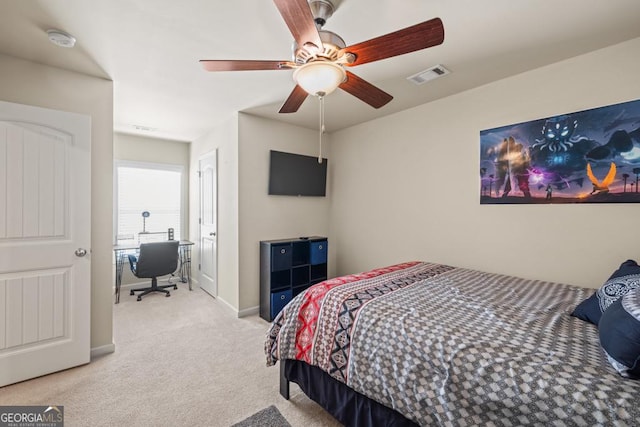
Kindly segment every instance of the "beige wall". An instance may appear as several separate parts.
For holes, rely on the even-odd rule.
[[[197,172],[198,160],[204,153],[217,149],[218,160],[218,296],[240,315],[257,312],[259,303],[259,241],[308,235],[329,235],[329,198],[268,196],[269,153],[271,149],[315,156],[317,152],[318,133],[313,131],[240,113],[191,144],[191,169]],[[198,193],[197,176],[194,172],[191,183],[191,240],[197,241],[198,226]],[[324,152],[322,157],[328,157],[328,152]]]
[[[199,165],[199,158],[213,150],[217,150],[218,193],[217,216],[217,261],[218,297],[234,308],[238,308],[238,286],[239,264],[238,239],[238,140],[237,115],[234,114],[204,136],[195,140],[191,144],[190,205],[190,228],[189,240],[196,242],[196,246],[192,252],[192,273],[196,280],[200,280],[198,267],[199,261],[198,225],[199,211],[199,184],[197,172]]]
[[[273,149],[315,155],[317,148],[317,132],[240,113],[192,144],[191,169],[197,171],[197,159],[206,152],[218,148],[218,271],[219,297],[241,314],[250,312],[259,304],[259,241],[313,234],[329,235],[330,275],[355,272],[410,259],[421,259],[496,272],[597,287],[622,260],[634,256],[634,239],[639,233],[628,227],[614,227],[614,223],[631,223],[638,212],[638,205],[605,205],[479,206],[479,130],[640,98],[640,90],[635,81],[640,65],[634,53],[640,48],[640,40],[633,41],[536,70],[330,135],[326,144],[330,149],[328,197],[319,199],[267,196],[268,150]],[[197,240],[197,180],[191,179],[191,240]]]
[[[239,120],[239,189],[239,253],[240,257],[239,294],[239,310],[249,310],[259,306],[259,241],[264,240],[291,238],[316,235],[328,236],[329,228],[329,202],[331,195],[330,181],[328,184],[327,197],[308,197],[268,196],[269,163],[269,151],[274,150],[314,156],[318,155],[318,132],[303,128],[240,113]],[[328,159],[328,168],[332,165],[330,153],[325,149],[322,156]],[[323,146],[327,147],[329,143],[328,139]]]
[[[189,169],[190,155],[190,144],[185,142],[155,138],[151,138],[128,134],[120,133],[115,133],[113,150],[114,156],[114,160],[123,160],[180,165],[184,166],[186,173]]]
[[[332,194],[330,242],[337,258],[337,273],[346,274],[407,260],[419,259],[531,278],[559,281],[589,287],[598,287],[623,260],[638,257],[640,204],[545,205],[479,205],[479,134],[481,130],[640,98],[640,38],[622,44],[509,78],[378,120],[350,128],[332,135]],[[428,85],[416,90],[428,90]]]
[[[184,142],[155,138],[151,138],[128,134],[120,133],[115,133],[114,138],[113,155],[115,161],[120,160],[162,164],[178,165],[183,167],[185,180],[185,200],[188,199],[189,190],[190,144]],[[141,282],[141,280],[135,277],[127,267],[123,270],[122,285]],[[187,204],[184,214],[186,218],[182,234],[186,239],[189,235],[189,209]]]
[[[92,128],[91,166],[92,212],[91,224],[92,228],[91,247],[92,252],[91,293],[91,346],[93,350],[112,347],[112,306],[113,302],[112,287],[113,280],[111,267],[112,251],[112,177],[113,121],[113,85],[112,81],[91,77],[6,56],[0,54],[0,100],[90,115]]]

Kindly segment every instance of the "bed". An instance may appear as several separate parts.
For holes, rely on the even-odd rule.
[[[555,283],[524,279],[438,264],[415,261],[328,280],[313,286],[293,299],[271,323],[265,342],[267,365],[281,364],[281,394],[287,398],[289,381],[296,382],[303,391],[345,425],[468,425],[635,425],[640,419],[640,381],[621,377],[608,361],[600,345],[597,327],[570,315],[576,306],[593,294],[594,290]]]

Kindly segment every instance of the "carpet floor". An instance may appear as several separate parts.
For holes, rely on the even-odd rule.
[[[0,405],[63,405],[66,426],[231,426],[274,404],[292,427],[335,426],[341,425],[314,402],[309,399],[292,383],[289,402],[279,395],[279,367],[267,367],[263,349],[268,323],[256,315],[239,319],[222,303],[198,288],[191,291],[181,283],[178,290],[172,290],[169,299],[160,294],[151,294],[138,302],[123,289],[120,304],[113,306],[115,352],[95,359],[86,365],[16,384],[0,388]]]

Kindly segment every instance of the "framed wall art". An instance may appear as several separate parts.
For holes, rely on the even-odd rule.
[[[480,131],[480,204],[555,203],[640,203],[640,100],[627,102]]]

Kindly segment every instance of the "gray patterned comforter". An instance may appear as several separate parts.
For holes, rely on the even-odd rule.
[[[310,288],[292,300],[270,326],[265,345],[268,366],[280,359],[299,359],[318,367],[355,390],[395,410],[421,425],[465,426],[474,425],[536,425],[583,426],[606,425],[629,426],[640,425],[640,381],[621,378],[608,363],[600,346],[596,327],[569,315],[576,305],[591,294],[593,290],[553,283],[529,280],[430,263],[412,262],[330,280]]]

